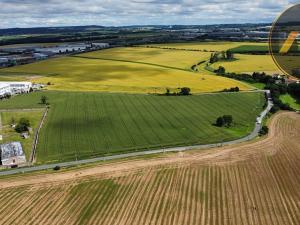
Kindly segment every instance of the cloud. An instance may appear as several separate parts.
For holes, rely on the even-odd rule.
[[[272,22],[280,12],[295,2],[295,0],[251,0],[253,1],[245,0],[63,0],[0,0],[0,28],[15,27],[61,26],[72,25],[103,25],[108,26],[131,25],[142,24],[140,25],[159,24],[205,24],[228,23],[263,22]]]

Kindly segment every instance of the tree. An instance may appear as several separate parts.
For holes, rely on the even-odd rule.
[[[212,53],[210,59],[210,63],[212,64],[218,61],[219,59],[218,58],[218,54],[216,53]]]
[[[166,90],[166,95],[169,96],[170,94],[170,89],[168,87]]]
[[[221,127],[223,127],[225,123],[224,119],[222,118],[224,117],[218,117],[216,121],[216,126]]]
[[[227,60],[231,60],[234,59],[234,54],[229,50],[227,51],[226,52],[226,58]]]
[[[289,94],[290,94],[298,99],[300,99],[300,84],[298,83],[291,83],[293,84],[289,84],[288,89]]]
[[[187,87],[183,87],[182,89],[181,87],[180,95],[190,95],[191,89]]]
[[[275,113],[279,111],[280,110],[279,106],[275,105],[271,108],[270,112],[274,114]]]
[[[16,132],[20,133],[25,132],[29,130],[30,124],[29,120],[25,118],[21,118],[16,126],[15,131],[16,129]]]
[[[44,105],[48,104],[48,100],[47,96],[43,96],[45,95],[41,96],[41,104],[45,104]]]
[[[270,129],[266,126],[263,126],[260,131],[259,133],[260,135],[264,135],[268,134],[269,130]]]
[[[216,70],[214,71],[218,74],[224,75],[226,71],[224,67],[222,66],[218,66],[220,67]]]
[[[235,92],[239,92],[240,91],[239,87],[236,87],[234,88]]]
[[[229,127],[231,126],[233,122],[233,118],[232,115],[224,115],[223,118],[226,126]]]

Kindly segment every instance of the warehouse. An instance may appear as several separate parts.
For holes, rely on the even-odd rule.
[[[6,90],[8,90],[8,85],[10,89],[10,94],[16,94],[29,93],[32,87],[32,83],[30,82],[0,82],[0,87],[1,87]]]
[[[1,98],[11,95],[11,89],[9,84],[5,83],[0,83],[0,98]]]

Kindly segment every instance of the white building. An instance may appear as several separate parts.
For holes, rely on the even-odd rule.
[[[81,52],[86,50],[86,49],[91,46],[89,44],[79,43],[73,43],[75,44],[70,44],[55,46],[51,47],[35,48],[35,52],[47,55],[61,54],[64,53]]]
[[[15,166],[21,164],[26,163],[26,158],[22,148],[22,146],[20,142],[13,142],[1,145],[0,144],[1,156],[1,161],[3,166]]]
[[[31,88],[32,88],[32,83],[30,82],[0,82],[0,88],[1,86],[7,90],[7,86],[9,85],[10,89],[10,93],[13,94],[29,93]]]
[[[9,84],[1,83],[0,81],[0,98],[5,96],[7,95],[11,95],[11,89]]]
[[[110,47],[109,43],[92,43],[92,47],[101,48],[101,49],[104,48],[109,48]]]

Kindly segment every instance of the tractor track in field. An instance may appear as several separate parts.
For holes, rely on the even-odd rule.
[[[140,61],[135,61],[119,59],[108,58],[96,57],[83,56],[77,55],[72,56],[70,57],[86,59],[99,60],[109,61],[122,62],[128,63],[137,64],[145,65],[158,67],[167,69],[178,70],[187,72],[196,73],[193,70],[187,69],[176,67],[162,65],[153,63],[149,63]]]

